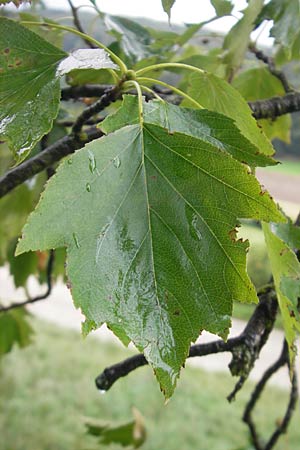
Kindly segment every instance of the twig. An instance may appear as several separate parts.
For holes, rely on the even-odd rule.
[[[252,110],[254,118],[259,119],[269,118],[274,119],[277,117],[290,113],[300,111],[300,93],[296,92],[292,92],[280,97],[273,97],[269,99],[262,100],[258,100],[254,102],[248,102],[248,104]]]
[[[94,97],[101,97],[107,89],[112,88],[112,85],[91,85],[87,84],[87,85],[76,86],[72,86],[68,87],[62,89],[61,94],[61,100],[66,101],[70,100],[71,99],[77,99],[87,97],[87,98]]]
[[[52,274],[55,254],[54,250],[50,250],[49,255],[46,272],[47,285],[47,289],[45,293],[32,298],[28,298],[28,299],[22,302],[17,302],[9,304],[11,305],[5,306],[0,306],[0,313],[2,312],[6,312],[16,308],[22,307],[45,299],[51,294],[52,288]]]
[[[279,79],[286,93],[293,91],[293,90],[290,86],[286,77],[283,71],[276,69],[274,60],[272,57],[268,56],[262,51],[256,48],[255,44],[251,43],[249,46],[249,50],[256,56],[256,58],[262,61],[267,65],[269,70],[272,75]]]
[[[286,341],[284,341],[282,352],[277,360],[264,374],[254,390],[249,401],[246,406],[243,417],[243,421],[248,425],[253,443],[256,449],[257,450],[271,450],[274,446],[281,434],[285,433],[291,419],[297,400],[298,395],[297,388],[297,377],[295,369],[291,381],[291,390],[289,402],[284,418],[281,423],[272,434],[266,445],[263,444],[259,435],[252,417],[252,412],[264,389],[268,381],[274,373],[276,373],[279,369],[285,365],[289,366],[289,362],[288,347]]]
[[[271,289],[268,293],[263,295],[250,320],[245,329],[240,336],[232,338],[225,342],[222,340],[217,340],[209,343],[201,344],[197,344],[190,347],[189,357],[202,356],[224,352],[232,352],[232,360],[229,366],[233,375],[241,375],[241,371],[247,374],[247,368],[245,368],[245,361],[247,361],[249,371],[253,367],[254,361],[258,356],[260,350],[264,344],[266,339],[266,335],[270,332],[276,319],[277,307],[277,303],[272,297]],[[97,388],[101,390],[108,390],[120,378],[126,376],[137,368],[148,364],[146,358],[141,354],[134,356],[105,369],[95,380]]]
[[[84,131],[84,134],[79,142],[78,138],[72,135],[66,136],[56,142],[48,147],[43,151],[39,153],[35,156],[12,169],[0,178],[0,198],[4,196],[9,192],[16,187],[61,159],[68,154],[73,153],[76,149],[81,148],[84,144],[102,136],[104,134],[98,129],[94,127]]]
[[[73,17],[73,20],[74,24],[78,31],[85,34],[85,32],[83,28],[79,19],[78,12],[78,8],[76,8],[73,4],[71,0],[68,0],[69,5],[71,9]],[[84,42],[91,48],[96,48],[94,44],[87,40],[83,38]]]
[[[100,99],[84,110],[78,117],[74,123],[72,129],[72,133],[75,137],[79,135],[83,126],[86,122],[88,120],[93,116],[101,111],[115,101],[116,101],[120,94],[120,88],[119,85],[106,89]]]

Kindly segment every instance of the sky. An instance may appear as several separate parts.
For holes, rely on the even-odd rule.
[[[97,0],[97,4],[100,10],[107,13],[132,17],[145,17],[156,20],[168,22],[168,18],[161,5],[161,0]],[[198,23],[211,18],[216,14],[209,0],[176,0],[175,4],[172,9],[171,16],[171,24]],[[225,17],[212,22],[208,27],[216,31],[227,32],[241,15],[238,13],[247,6],[246,0],[232,0],[234,6],[233,15],[236,17]],[[44,0],[45,3],[60,9],[69,9],[67,0]],[[272,40],[268,36],[269,29],[265,29],[260,35],[259,39],[259,43],[266,45],[271,44]],[[91,8],[91,2],[88,0],[73,0],[75,6],[82,5],[86,5]],[[253,40],[259,34],[260,30],[252,36]]]

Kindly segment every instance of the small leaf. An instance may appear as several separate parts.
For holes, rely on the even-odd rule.
[[[230,0],[211,0],[211,3],[212,5],[215,9],[217,16],[220,17],[231,14],[233,7],[233,5]]]
[[[238,91],[225,81],[210,73],[204,73],[192,74],[189,78],[189,83],[188,94],[197,101],[204,107],[210,110],[218,112],[232,118],[244,136],[258,148],[260,152],[271,156],[274,152],[272,145],[257,124],[247,103],[239,93]],[[185,99],[182,104],[184,106],[190,103]]]
[[[106,27],[110,34],[117,38],[121,48],[126,56],[130,59],[131,63],[135,63],[147,57],[153,55],[149,46],[152,42],[151,36],[147,29],[138,23],[127,18],[105,14],[104,17],[104,22]]]
[[[255,21],[263,6],[264,0],[249,0],[247,8],[243,12],[243,16],[231,29],[225,37],[223,47],[225,52],[224,61],[227,65],[228,68],[227,73],[230,79],[232,76],[241,65],[243,61],[249,44],[250,34],[253,30]]]
[[[174,5],[176,0],[161,0],[163,8],[163,9],[167,14],[170,21],[171,14],[171,10],[173,6]]]
[[[70,54],[67,58],[63,59],[58,66],[57,71],[57,75],[60,76],[64,75],[70,72],[75,69],[118,69],[118,66],[112,62],[108,54],[105,50],[98,48],[100,49],[80,49],[76,50]]]
[[[271,29],[270,35],[275,38],[275,42],[281,45],[289,55],[291,54],[292,48],[297,39],[299,41],[300,32],[299,34],[300,7],[299,0],[272,0],[264,6],[257,20],[257,24],[261,24],[265,19],[274,21],[273,27]]]
[[[145,123],[142,128],[140,124],[127,126],[105,137],[94,141],[62,162],[56,174],[50,180],[37,208],[30,217],[17,248],[17,254],[30,250],[62,247],[67,246],[68,258],[67,272],[72,285],[72,295],[76,306],[81,308],[89,323],[99,328],[105,321],[113,330],[122,329],[124,335],[131,339],[152,366],[167,399],[173,393],[180,370],[187,356],[191,341],[195,341],[203,329],[225,337],[229,327],[233,301],[257,302],[255,290],[246,273],[246,251],[249,243],[235,240],[238,217],[278,221],[284,220],[267,193],[261,196],[261,187],[253,175],[249,174],[246,167],[208,141],[178,133],[171,133],[160,126]]]
[[[263,228],[273,275],[278,301],[282,316],[286,340],[288,342],[290,357],[293,362],[296,352],[294,343],[296,336],[296,331],[300,332],[300,318],[299,309],[300,287],[300,264],[295,254],[289,246],[272,232],[273,225],[263,224]]]
[[[23,309],[20,308],[5,312],[0,313],[0,357],[7,353],[11,351],[14,345],[18,345],[21,349],[22,348],[30,344],[33,332],[31,327],[28,322],[28,316],[27,312]]]
[[[142,446],[145,441],[146,437],[146,431],[143,418],[140,412],[135,408],[133,409],[134,420],[131,421],[122,425],[114,426],[110,424],[109,425],[104,423],[94,421],[90,421],[86,423],[87,429],[88,434],[99,438],[99,443],[104,445],[117,444],[121,445],[123,447],[129,447],[138,448]]]
[[[274,96],[281,96],[285,94],[282,83],[265,68],[254,68],[241,73],[238,77],[233,80],[232,86],[239,91],[242,96],[248,101],[254,101],[256,100],[270,98]],[[278,138],[285,142],[290,143],[291,117],[288,113],[280,117],[272,119],[266,119],[258,121],[268,138],[271,139]]]
[[[0,100],[0,133],[5,140],[7,140],[17,162],[22,161],[43,135],[50,131],[54,119],[58,112],[60,96],[59,82],[55,75],[58,62],[65,57],[66,53],[58,49],[31,31],[16,22],[2,17],[0,21],[1,34],[0,39],[0,81],[1,85]]]

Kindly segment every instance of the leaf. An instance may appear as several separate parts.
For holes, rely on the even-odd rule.
[[[163,8],[163,9],[167,14],[170,21],[171,14],[171,10],[173,6],[174,5],[176,0],[161,0]]]
[[[145,441],[146,437],[146,431],[143,418],[140,412],[135,408],[133,408],[134,420],[124,424],[117,426],[110,425],[106,424],[100,422],[90,421],[86,423],[88,435],[89,434],[100,438],[98,442],[104,445],[118,444],[124,447],[129,447],[138,448],[142,446]]]
[[[25,287],[29,276],[33,274],[36,274],[38,266],[38,258],[36,252],[29,252],[15,257],[14,254],[17,242],[16,243],[16,238],[9,243],[8,253],[7,257],[9,264],[10,268],[10,272],[13,277],[15,286],[17,287]]]
[[[14,345],[18,345],[21,349],[22,348],[30,344],[33,332],[31,327],[28,322],[28,314],[23,308],[20,308],[5,312],[0,313],[0,357],[7,353],[11,351]]]
[[[245,166],[207,141],[178,133],[171,133],[157,125],[145,124],[143,128],[139,124],[125,127],[103,138],[94,141],[62,162],[56,174],[50,180],[37,208],[30,217],[17,248],[17,254],[32,250],[67,246],[67,273],[71,283],[75,306],[81,308],[88,321],[87,330],[92,325],[99,328],[105,321],[115,331],[116,327],[122,328],[124,335],[131,339],[152,366],[166,397],[172,396],[180,369],[188,353],[190,342],[196,340],[201,330],[205,329],[225,337],[228,331],[233,300],[248,302],[256,301],[256,293],[245,271],[247,242],[235,241],[237,216],[277,221],[284,220],[267,194],[261,195],[260,185]]]
[[[289,246],[272,232],[273,225],[263,224],[263,229],[272,270],[278,301],[282,316],[285,335],[289,348],[290,357],[293,362],[296,352],[294,343],[296,336],[296,332],[300,330],[299,297],[300,299],[300,264],[295,254]]]
[[[47,27],[43,26],[38,27],[35,25],[24,24],[24,26],[55,46],[60,48],[64,47],[63,46],[64,31],[58,29],[54,27],[48,26]],[[49,25],[56,25],[58,22],[42,17],[44,18],[25,12],[19,12],[19,16],[22,21],[37,22],[37,23],[41,22],[46,23]]]
[[[251,166],[265,166],[277,164],[270,156],[259,153],[258,149],[242,135],[231,119],[221,114],[205,110],[198,110],[183,108],[156,100],[143,103],[144,117],[146,122],[165,127],[171,132],[176,131],[205,140],[221,150],[226,151],[231,154],[234,158]],[[138,107],[138,101],[136,96],[126,95],[123,98],[123,103],[116,113],[109,115],[100,125],[101,130],[107,134],[112,132],[127,125],[137,124],[139,122]]]
[[[299,35],[300,7],[299,0],[272,0],[264,6],[257,20],[257,24],[261,24],[265,20],[273,20],[274,24],[270,31],[270,35],[275,38],[275,42],[279,44],[290,54],[293,46],[296,40],[299,39]]]
[[[57,70],[57,75],[61,76],[66,74],[70,72],[75,69],[118,69],[118,66],[112,62],[108,54],[105,50],[98,48],[100,49],[80,49],[76,50],[70,54],[71,55],[64,59],[59,63]]]
[[[233,7],[233,5],[230,0],[211,0],[211,3],[212,5],[215,9],[217,16],[220,17],[231,14]]]
[[[152,42],[151,37],[147,29],[138,23],[127,18],[105,14],[104,17],[104,22],[106,27],[111,34],[116,37],[119,42],[121,47],[125,54],[130,59],[131,63],[135,63],[147,57],[153,55],[149,47]]]
[[[239,91],[242,96],[248,101],[254,101],[256,100],[270,98],[274,96],[281,96],[286,94],[280,81],[275,77],[265,68],[254,68],[244,72],[234,79],[232,86]],[[267,136],[270,139],[278,138],[285,142],[290,143],[291,117],[288,113],[286,115],[273,119],[260,120],[259,123]]]
[[[272,145],[257,124],[248,105],[238,91],[225,81],[217,77],[210,73],[204,72],[203,74],[197,73],[190,76],[189,81],[188,94],[197,101],[204,107],[210,110],[218,112],[232,118],[244,136],[258,148],[260,152],[271,156],[274,152]],[[182,106],[190,105],[188,101],[184,100]]]
[[[292,249],[300,249],[300,228],[299,226],[295,226],[290,220],[288,223],[279,223],[281,224],[276,223],[272,224],[272,232],[278,237],[282,240]]]
[[[224,61],[228,67],[227,73],[229,78],[231,78],[233,74],[241,65],[243,61],[249,44],[250,34],[253,30],[255,21],[263,6],[265,0],[249,0],[247,8],[243,12],[243,17],[234,25],[226,36],[224,40],[223,48],[225,52]]]
[[[1,85],[0,100],[0,133],[8,142],[18,163],[25,158],[36,143],[51,129],[53,121],[58,112],[60,96],[59,82],[56,76],[56,67],[58,63],[66,54],[18,23],[2,17],[0,21],[1,34],[0,39],[0,81]]]

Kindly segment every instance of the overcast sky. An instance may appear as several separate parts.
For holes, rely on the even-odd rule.
[[[161,21],[168,21],[168,18],[161,5],[161,0],[96,0],[100,10],[111,14],[122,15],[134,17],[145,17]],[[171,16],[171,23],[177,24],[188,23],[198,23],[209,19],[215,15],[214,9],[211,5],[209,0],[176,0],[175,4],[172,9]],[[233,26],[236,21],[235,17],[224,17],[213,22],[210,26],[213,30],[226,32]],[[44,0],[45,3],[60,9],[69,9],[67,0]],[[247,6],[246,0],[231,0],[235,6],[233,12],[236,17],[240,17],[239,11]],[[260,37],[260,43],[268,44],[268,30],[264,30]],[[74,5],[92,5],[88,0],[73,0]]]

